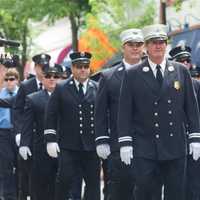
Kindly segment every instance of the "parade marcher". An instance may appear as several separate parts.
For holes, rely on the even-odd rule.
[[[99,86],[97,94],[95,110],[95,125],[96,145],[97,153],[101,159],[108,159],[108,192],[108,199],[113,200],[119,200],[123,199],[128,200],[133,199],[133,195],[134,183],[133,179],[132,170],[130,166],[128,166],[121,162],[119,152],[117,128],[117,115],[118,111],[119,101],[120,88],[122,79],[125,69],[132,68],[136,64],[140,63],[142,54],[143,54],[144,40],[141,29],[127,29],[120,34],[121,41],[122,45],[123,57],[122,61],[115,66],[102,72],[100,77]]]
[[[189,71],[181,64],[167,60],[165,56],[167,44],[167,34],[165,25],[157,24],[144,27],[143,31],[148,58],[133,68],[129,69],[125,72],[120,93],[118,127],[121,161],[128,165],[132,162],[134,166],[135,184],[135,196],[136,200],[149,200],[156,189],[158,176],[156,171],[159,171],[163,181],[164,187],[164,196],[165,200],[177,200],[184,199],[185,168],[187,144],[187,138],[185,128],[185,123],[184,119],[187,118],[189,134],[190,151],[194,160],[198,160],[200,156],[200,142],[199,144],[200,129],[198,107]]]
[[[179,45],[173,48],[169,51],[169,55],[171,56],[171,60],[184,64],[187,66],[188,70],[191,70],[192,68],[191,57],[191,53],[192,49],[188,46],[184,44],[180,45]]]
[[[171,59],[177,62],[184,64],[186,67],[190,72],[191,76],[195,76],[199,74],[198,69],[197,70],[193,67],[191,57],[191,53],[192,49],[188,46],[184,44],[182,45],[176,46],[176,47],[170,50],[169,54],[171,57]],[[192,78],[192,80],[196,94],[197,98],[198,105],[200,105],[200,81],[194,78]]]
[[[196,67],[191,69],[190,72],[190,73],[192,77],[193,78],[197,80],[200,80],[200,67],[196,66]]]
[[[22,127],[25,122],[23,118],[25,102],[25,99],[27,95],[42,89],[42,84],[41,82],[44,75],[42,70],[45,65],[48,64],[51,57],[47,54],[37,54],[39,55],[35,55],[32,59],[34,61],[35,65],[34,70],[35,68],[36,76],[34,77],[29,79],[22,82],[18,91],[14,107],[15,122],[16,138],[16,143],[19,147],[20,142],[21,130]],[[31,161],[30,159],[26,160],[26,161],[19,156],[19,163],[18,161],[19,167],[19,198],[21,200],[25,200],[28,198],[26,197],[30,195],[30,182],[31,184],[30,175]],[[27,148],[22,149],[27,152],[30,156],[32,151],[28,148]]]
[[[100,162],[96,154],[95,147],[94,122],[94,104],[97,88],[97,84],[88,78],[90,74],[90,62],[91,54],[87,52],[75,52],[69,55],[72,61],[72,76],[58,85],[57,86],[51,96],[48,103],[45,121],[45,126],[46,130],[44,132],[47,143],[47,152],[52,157],[58,157],[59,161],[58,172],[56,182],[55,200],[65,200],[74,176],[78,173],[82,173],[86,186],[85,200],[100,200]],[[57,134],[59,138],[58,144],[56,141]],[[59,126],[59,130],[57,133],[57,126]]]
[[[193,159],[191,155],[188,155],[187,172],[187,177],[186,181],[187,185],[186,189],[187,195],[187,200],[200,200],[200,160],[197,161]],[[196,70],[192,67],[191,58],[191,53],[192,49],[188,46],[184,45],[180,45],[172,49],[169,53],[169,54],[172,58],[172,59],[176,61],[184,64],[190,71],[191,75],[194,74],[194,70]],[[194,84],[194,89],[196,94],[198,105],[199,107],[200,105],[200,81],[196,79],[192,78],[193,86]],[[198,74],[199,74],[198,71],[195,71],[195,75]]]
[[[14,136],[13,117],[11,108],[13,100],[9,101],[10,105],[9,108],[0,108],[0,186],[1,190],[0,197],[1,197],[5,200],[16,200],[17,198],[16,178],[15,173],[15,167],[16,169],[15,160],[15,155],[16,157],[15,150]],[[11,98],[15,96],[17,92],[18,88],[19,80],[19,74],[16,68],[9,68],[5,74],[4,79],[5,83],[0,93],[0,98],[2,99],[7,98]]]
[[[55,64],[54,66],[47,65],[43,68],[44,74],[44,78],[43,76],[42,83],[45,89],[27,95],[25,104],[24,113],[24,120],[27,122],[23,124],[20,145],[19,152],[23,159],[26,160],[28,159],[28,151],[23,150],[25,147],[31,149],[32,149],[32,184],[33,200],[42,200],[47,199],[49,200],[54,199],[55,183],[55,177],[57,170],[57,159],[49,157],[46,151],[46,145],[44,139],[44,122],[45,108],[48,100],[51,94],[55,88],[57,82],[61,79],[61,75],[59,72],[60,65]],[[35,133],[33,130],[35,127]]]

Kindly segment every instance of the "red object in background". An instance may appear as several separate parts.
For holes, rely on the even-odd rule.
[[[62,63],[65,58],[69,53],[72,49],[72,45],[71,44],[69,45],[62,50],[59,55],[57,59],[57,63],[60,64]]]
[[[173,6],[173,4],[174,4],[176,0],[166,0],[166,5],[169,6]]]

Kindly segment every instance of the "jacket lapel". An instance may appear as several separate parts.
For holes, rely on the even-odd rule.
[[[79,101],[78,91],[76,87],[74,79],[71,77],[68,82],[67,85],[68,89],[69,87],[69,92],[73,95],[75,99]]]
[[[123,61],[116,70],[116,74],[115,72],[114,74],[116,78],[117,79],[119,80],[117,81],[121,81],[122,79],[125,68],[124,63],[123,65]]]
[[[163,82],[160,92],[160,98],[162,95],[171,84],[172,86],[177,79],[178,82],[177,70],[172,64],[171,62],[167,60],[166,64],[166,68],[165,69]]]
[[[87,88],[86,93],[84,99],[89,99],[91,94],[93,94],[94,89],[93,91],[94,85],[90,79],[89,79],[87,84]]]
[[[157,80],[156,80],[152,70],[149,64],[147,58],[139,68],[139,71],[138,71],[141,76],[144,80],[148,86],[153,92],[154,94],[158,95],[160,90]]]

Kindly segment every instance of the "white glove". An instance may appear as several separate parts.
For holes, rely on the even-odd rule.
[[[200,157],[200,143],[190,143],[189,148],[189,154],[193,154],[193,158],[196,162]]]
[[[19,132],[15,137],[15,141],[17,146],[19,147],[20,146],[21,134]]]
[[[96,150],[98,156],[103,159],[107,159],[111,152],[110,149],[110,145],[106,144],[100,144],[102,145],[97,145]]]
[[[47,144],[47,152],[50,157],[57,158],[58,156],[58,152],[59,154],[60,150],[58,143],[54,142],[50,142],[48,143]]]
[[[28,156],[32,156],[32,154],[29,147],[27,146],[23,146],[19,148],[19,153],[24,160],[27,160],[28,158]]]
[[[121,161],[125,163],[126,165],[130,165],[131,164],[131,160],[133,157],[133,147],[131,146],[123,146],[125,147],[121,147],[120,150],[120,155]]]

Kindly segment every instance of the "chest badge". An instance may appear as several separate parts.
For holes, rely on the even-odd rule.
[[[174,87],[176,90],[180,90],[180,82],[178,81],[174,81]]]
[[[143,72],[148,72],[149,71],[149,67],[143,67],[142,71],[143,69]]]

